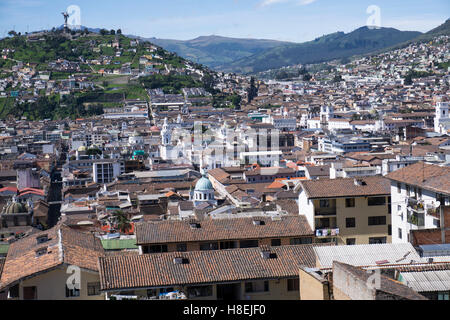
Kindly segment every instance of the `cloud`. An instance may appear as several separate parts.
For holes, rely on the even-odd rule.
[[[277,4],[281,3],[292,2],[296,3],[298,5],[308,5],[318,0],[263,0],[260,4],[261,7],[263,7]]]

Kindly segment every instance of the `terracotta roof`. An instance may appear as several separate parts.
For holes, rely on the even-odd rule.
[[[126,256],[99,257],[99,263],[101,290],[107,290],[156,287],[195,284],[217,283],[253,279],[273,279],[298,277],[299,268],[302,264],[311,267],[315,267],[315,255],[312,247],[324,245],[293,245],[267,248],[277,257],[269,259],[263,258],[260,248],[245,248],[237,249],[181,252],[160,253]],[[174,258],[186,258],[188,263],[182,264],[174,264]]]
[[[51,229],[33,234],[27,237],[14,242],[10,245],[8,253],[0,280],[0,289],[19,280],[30,277],[38,273],[46,272],[63,264],[74,265],[90,270],[97,271],[97,261],[98,257],[104,254],[103,248],[100,240],[90,233],[85,233],[74,230],[64,225],[60,224]],[[37,238],[47,234],[48,241],[42,243],[38,243]],[[36,251],[41,250],[45,250],[44,254],[37,256]]]
[[[274,201],[274,203],[280,206],[282,210],[284,210],[288,212],[288,214],[293,215],[298,215],[299,213],[299,208],[296,200],[295,199],[291,199],[285,198],[287,199],[278,199]]]
[[[300,185],[306,193],[308,198],[323,198],[346,197],[368,196],[385,195],[390,195],[390,181],[380,176],[372,176],[370,177],[362,177],[363,185],[355,185],[355,179],[351,178],[324,179],[304,181],[300,181]]]
[[[419,162],[389,173],[386,177],[389,179],[409,184],[440,193],[450,194],[450,167],[443,167],[435,165],[427,164],[423,162]]]
[[[313,232],[310,227],[305,217],[297,215],[298,216],[286,216],[281,218],[281,220],[274,220],[265,217],[249,218],[214,219],[206,220],[200,222],[201,227],[197,229],[192,229],[188,221],[172,221],[168,220],[156,222],[148,222],[136,223],[136,234],[137,244],[166,243],[202,241],[222,240],[255,239],[279,237],[312,236]],[[264,221],[265,225],[255,225],[252,220],[259,220]]]

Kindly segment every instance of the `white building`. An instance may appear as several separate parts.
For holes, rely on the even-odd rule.
[[[120,163],[116,162],[95,162],[97,163],[93,163],[93,178],[94,182],[101,184],[113,182],[115,178],[121,174],[120,165]]]
[[[449,106],[448,102],[437,102],[436,105],[436,113],[434,121],[434,131],[438,133],[443,134],[447,133],[450,129],[450,121],[449,110]]]
[[[439,228],[443,213],[443,206],[450,206],[450,168],[418,162],[390,173],[385,177],[391,179],[391,203],[392,225],[392,243],[410,242],[410,231],[413,230]]]

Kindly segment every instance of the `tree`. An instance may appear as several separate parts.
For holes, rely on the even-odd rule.
[[[14,30],[12,30],[8,32],[8,35],[11,36],[15,37],[17,34]]]
[[[405,85],[411,85],[412,83],[412,76],[413,75],[409,74],[405,77],[404,84]]]
[[[339,82],[343,80],[341,75],[339,74],[335,74],[334,79],[333,77],[333,82]]]
[[[236,94],[231,97],[231,101],[235,108],[236,109],[240,109],[241,97],[241,96]]]
[[[110,32],[111,35],[115,35],[115,33],[116,33],[114,29],[111,29]]]
[[[123,34],[122,33],[122,30],[120,29],[119,29],[115,32],[119,35]]]
[[[119,229],[122,233],[126,233],[129,230],[131,229],[131,224],[127,216],[124,212],[120,210],[117,210],[113,212],[113,218],[112,216],[115,226],[116,224],[118,231]]]
[[[307,74],[304,74],[303,79],[303,81],[309,81],[313,78],[312,77],[309,73],[305,73]]]
[[[108,34],[108,31],[105,29],[101,29],[100,32],[101,35],[103,36]]]
[[[249,103],[257,96],[258,90],[256,86],[255,85],[255,78],[253,77],[252,76],[250,82],[250,86],[247,90],[248,99],[248,103]]]

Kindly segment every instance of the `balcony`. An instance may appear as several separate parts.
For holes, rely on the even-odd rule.
[[[412,198],[408,198],[408,200],[407,205],[409,209],[417,213],[425,213],[425,205],[423,201]]]
[[[339,228],[327,228],[323,229],[316,229],[315,232],[316,237],[324,237],[335,236],[339,235]]]
[[[408,214],[407,221],[407,222],[412,224],[418,227],[424,227],[425,225],[424,216],[424,212],[419,213],[415,212],[411,213],[413,214]]]
[[[329,216],[336,215],[336,207],[332,208],[323,208],[315,209],[315,215],[318,216]]]

